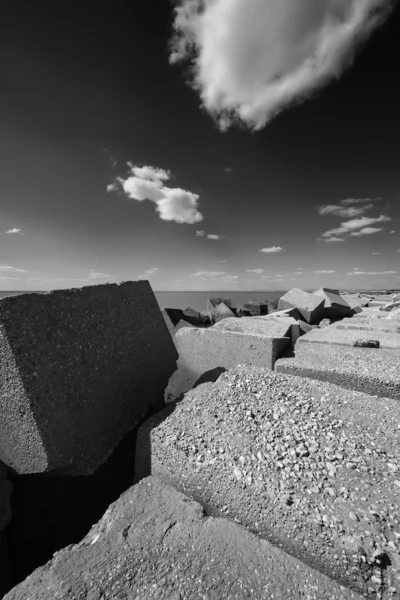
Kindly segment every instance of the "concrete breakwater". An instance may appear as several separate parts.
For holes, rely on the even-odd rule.
[[[0,518],[3,558],[12,564],[3,585],[7,600],[142,598],[285,598],[399,598],[400,582],[400,438],[397,415],[399,395],[400,322],[394,297],[342,297],[337,290],[320,289],[314,295],[293,288],[279,300],[279,305],[250,302],[238,308],[227,298],[210,299],[207,312],[167,310],[162,316],[148,282],[130,282],[0,300],[0,365],[2,426],[0,444],[4,486],[0,488]],[[40,530],[61,531],[58,539],[40,539]],[[380,342],[373,347],[353,347],[359,339]],[[17,562],[26,545],[23,569]]]

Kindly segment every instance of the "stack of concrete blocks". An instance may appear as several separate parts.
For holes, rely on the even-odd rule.
[[[238,315],[236,313],[237,309],[230,298],[224,298],[210,297],[207,301],[207,314],[209,318],[211,323],[216,323],[225,318],[232,318]]]
[[[165,386],[176,365],[177,353],[152,290],[147,281],[84,287],[80,289],[59,290],[43,294],[29,293],[0,300],[0,460],[20,474],[60,471],[72,475],[90,475],[105,461],[122,438],[152,409],[162,406]]]
[[[304,291],[298,288],[292,288],[283,296],[279,300],[278,310],[280,311],[293,308],[297,309],[301,316],[302,320],[310,324],[317,324],[323,318],[325,298],[319,297],[313,294]]]
[[[313,292],[314,295],[324,300],[323,318],[336,319],[340,319],[352,316],[352,311],[348,303],[343,299],[338,290],[326,288],[320,288]]]
[[[265,367],[273,370],[276,359],[292,346],[292,341],[298,338],[298,323],[291,317],[273,319],[273,315],[269,317],[256,317],[228,318],[207,329],[182,329],[175,335],[175,342],[179,355],[177,369],[169,380],[165,395],[166,402],[171,402],[192,388],[195,382],[204,374],[219,367],[229,369],[239,364],[248,364]]]
[[[207,327],[210,323],[209,318],[201,313],[190,308],[184,309],[186,310],[166,308],[161,311],[163,318],[172,337],[174,336],[177,331],[183,327]]]

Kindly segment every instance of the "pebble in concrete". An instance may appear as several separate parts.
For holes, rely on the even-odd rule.
[[[400,591],[400,426],[400,403],[388,398],[377,400],[373,396],[343,389],[335,385],[282,374],[245,365],[222,374],[216,383],[205,384],[188,393],[166,418],[161,414],[145,423],[138,431],[136,462],[137,468],[147,459],[152,473],[158,475],[201,502],[209,513],[235,519],[249,529],[329,576],[344,581],[358,593],[379,593],[381,598],[390,598],[393,590]]]
[[[127,491],[108,510],[82,541],[55,554],[54,558],[7,594],[3,600],[20,600],[24,598],[31,600],[104,600],[112,599],[129,600],[197,600],[201,598],[239,600],[246,598],[284,600],[361,600],[360,596],[250,533],[240,526],[225,519],[205,517],[201,505],[154,477],[149,477]]]

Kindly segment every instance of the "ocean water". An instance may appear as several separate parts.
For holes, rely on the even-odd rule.
[[[196,292],[188,291],[154,292],[159,305],[161,309],[166,308],[172,308],[185,309],[189,307],[199,311],[205,310],[207,305],[207,298],[211,296],[216,297],[229,297],[236,305],[240,305],[249,300],[259,301],[272,300],[277,300],[285,293],[284,291],[268,292],[262,292],[258,291],[252,292],[241,292],[233,291],[229,292],[213,291],[203,292],[205,291]],[[20,295],[27,292],[9,291],[0,291],[0,298],[8,296]]]

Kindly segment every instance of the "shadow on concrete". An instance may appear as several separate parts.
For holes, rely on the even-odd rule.
[[[79,543],[85,536],[93,525],[99,521],[109,506],[124,492],[133,485],[137,435],[139,427],[154,413],[154,408],[123,439],[105,463],[92,476],[72,476],[60,471],[29,475],[19,475],[10,468],[8,476],[14,487],[11,503],[12,511],[12,519],[10,524],[4,531],[10,562],[10,584],[5,593],[51,559],[54,553],[71,544]],[[165,404],[159,401],[155,409],[159,410]]]

